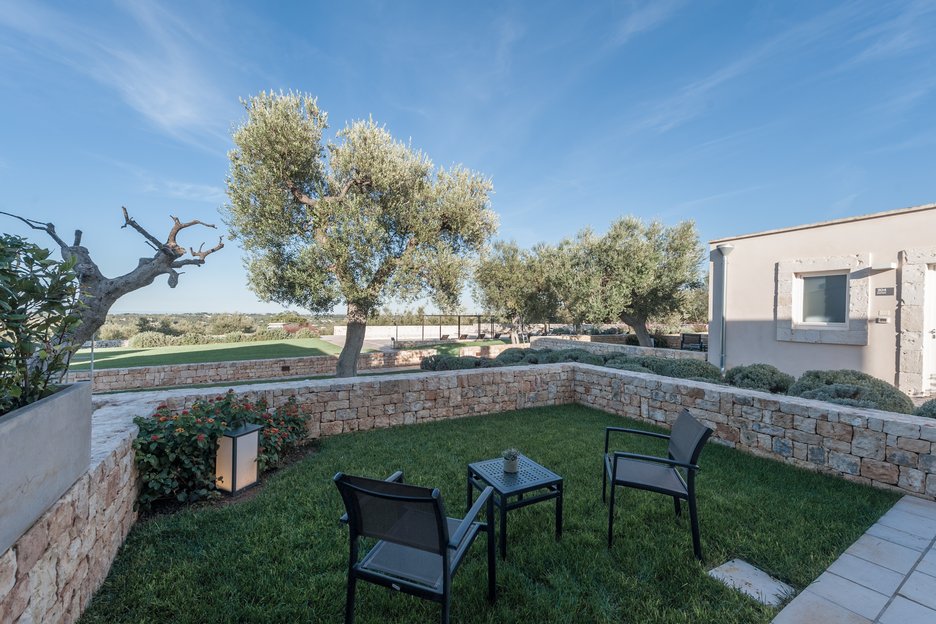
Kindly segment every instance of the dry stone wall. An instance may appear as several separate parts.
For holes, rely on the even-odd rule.
[[[573,392],[576,402],[620,415],[660,424],[670,424],[684,407],[715,430],[713,437],[723,444],[806,468],[834,474],[852,481],[883,487],[929,498],[936,498],[936,419],[851,407],[781,395],[775,395],[718,385],[576,364],[574,368]]]
[[[703,352],[673,349],[657,348],[599,342],[592,342],[590,336],[550,336],[546,337],[531,337],[531,348],[544,349],[557,349],[580,348],[598,354],[620,354],[634,356],[653,356],[671,359],[687,359],[706,360],[707,354]],[[574,344],[569,344],[571,340]]]
[[[295,358],[283,358],[139,367],[95,370],[92,391],[97,392],[108,392],[122,390],[200,384],[219,383],[334,374],[337,361],[337,356],[310,356]],[[434,354],[435,350],[419,350],[364,353],[358,357],[358,370],[365,370],[419,365],[423,357]],[[90,371],[72,371],[68,376],[69,382],[90,380]]]
[[[137,491],[131,436],[126,433],[115,440],[104,440],[105,449],[98,445],[89,470],[4,553],[0,554],[0,623],[54,623],[76,621],[106,577],[117,552],[137,517],[133,507]]]

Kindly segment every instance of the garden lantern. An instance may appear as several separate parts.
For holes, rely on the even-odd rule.
[[[257,424],[247,424],[238,428],[227,431],[219,440],[216,461],[216,479],[218,489],[225,491],[232,494],[255,484],[258,478],[258,467],[257,462],[259,451],[260,431],[264,426]]]

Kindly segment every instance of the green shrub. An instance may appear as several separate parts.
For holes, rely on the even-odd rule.
[[[124,340],[129,338],[131,331],[129,327],[120,325],[116,323],[106,323],[96,332],[98,340],[103,340],[107,341],[114,340]]]
[[[798,396],[802,398],[818,400],[855,407],[879,409],[877,399],[881,398],[873,390],[865,386],[859,386],[851,384],[832,384],[820,386],[811,390],[804,391]]]
[[[219,335],[237,332],[242,332],[246,333],[253,332],[255,328],[253,323],[247,315],[239,314],[226,314],[224,315],[217,315],[213,316],[209,325],[209,332],[215,335]]]
[[[523,360],[524,358],[531,349],[527,349],[514,347],[505,350],[498,354],[495,359],[496,359],[506,364],[517,363]],[[548,351],[547,349],[542,351]]]
[[[319,338],[320,336],[319,332],[313,328],[303,327],[293,332],[292,336],[297,339],[306,339]]]
[[[73,270],[74,262],[61,262],[51,258],[51,252],[14,235],[2,234],[0,238],[0,414],[28,405],[54,393],[76,347],[68,344],[67,335],[80,321],[77,311],[77,279]]]
[[[725,379],[731,385],[736,387],[763,391],[778,394],[786,394],[796,379],[769,364],[752,364],[734,367],[726,372]]]
[[[936,399],[930,399],[914,409],[913,414],[921,417],[936,418]]]
[[[636,362],[631,358],[622,357],[612,359],[605,363],[606,367],[632,372],[649,373],[654,375],[653,371],[643,366]]]
[[[710,381],[722,381],[722,375],[720,369],[716,366],[706,361],[693,359],[665,359],[663,364],[660,365],[664,375],[674,377],[688,379],[704,379]]]
[[[438,361],[446,356],[436,354],[424,357],[423,357],[420,363],[420,370],[434,371],[438,370]]]
[[[839,385],[844,386],[855,386],[865,389],[860,398],[851,397],[843,388],[831,392],[834,397],[836,393],[840,393],[839,399],[869,402],[874,405],[859,405],[863,407],[873,407],[881,410],[902,413],[910,413],[914,410],[912,400],[893,386],[879,379],[859,371],[845,369],[841,370],[821,371],[813,370],[805,372],[790,388],[787,394],[807,398],[819,398],[815,396],[805,396],[807,392],[819,390],[825,386]],[[848,405],[852,403],[842,403]]]
[[[202,334],[192,333],[187,333],[177,338],[174,343],[178,345],[202,345],[216,342],[215,340],[208,336]]]
[[[243,334],[243,341],[263,341],[282,340],[291,338],[293,336],[284,330],[280,329],[265,329],[247,334]]]
[[[237,397],[230,390],[226,395],[195,403],[190,410],[173,415],[166,405],[159,406],[152,417],[138,417],[133,420],[140,430],[133,444],[141,487],[137,503],[139,509],[148,510],[158,501],[192,502],[208,498],[216,494],[215,466],[218,440],[226,430],[249,424],[263,425],[260,435],[260,453],[258,457],[258,470],[262,472],[276,464],[289,449],[303,440],[307,436],[306,420],[293,399],[274,413],[269,412],[264,401],[253,404]]]
[[[576,348],[551,351],[543,357],[540,363],[577,362],[588,364],[603,365],[605,360],[602,356],[590,352],[584,349]]]
[[[625,335],[624,344],[632,346],[640,346],[639,339],[636,334],[630,333]]]
[[[135,348],[150,348],[170,346],[179,344],[178,338],[160,332],[152,331],[143,331],[132,336],[128,342],[128,346]]]
[[[476,368],[480,366],[479,362],[481,358],[470,356],[442,356],[437,361],[435,370],[439,371],[454,370],[462,370]]]
[[[655,374],[666,376],[669,376],[668,372],[669,368],[669,360],[658,356],[633,356],[631,359],[637,364],[648,369]]]

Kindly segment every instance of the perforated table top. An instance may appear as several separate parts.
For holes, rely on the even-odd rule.
[[[518,459],[518,473],[505,473],[503,467],[504,463],[502,457],[469,464],[468,468],[502,495],[509,495],[548,486],[563,481],[561,477],[538,463],[521,454]]]

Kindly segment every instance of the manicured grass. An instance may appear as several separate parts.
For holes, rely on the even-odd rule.
[[[127,348],[95,349],[95,368],[99,369],[196,363],[326,355],[336,355],[341,351],[340,347],[319,339],[302,339],[178,346],[145,349]],[[90,366],[90,349],[82,349],[76,353],[72,360],[71,370],[87,370]]]
[[[700,458],[702,470],[697,480],[705,566],[693,558],[687,515],[675,519],[670,498],[628,489],[618,499],[613,549],[606,549],[607,508],[601,502],[600,468],[605,425],[645,426],[580,406],[565,406],[348,434],[322,440],[318,452],[268,478],[256,498],[224,507],[205,506],[141,522],[131,533],[102,589],[81,621],[85,624],[125,622],[341,622],[346,586],[347,530],[336,521],[344,510],[331,478],[337,471],[382,478],[401,468],[410,483],[441,488],[450,517],[464,514],[465,464],[497,455],[511,445],[565,477],[565,523],[562,541],[553,540],[553,503],[542,503],[509,513],[509,560],[498,560],[498,601],[492,608],[486,602],[484,537],[480,537],[454,580],[452,621],[465,623],[690,622],[769,622],[776,612],[707,577],[706,569],[738,556],[801,589],[813,580],[896,500],[899,496],[709,444]],[[365,583],[358,583],[357,619],[361,623],[438,622],[439,606]],[[618,447],[644,453],[662,453],[661,441],[630,436]]]

